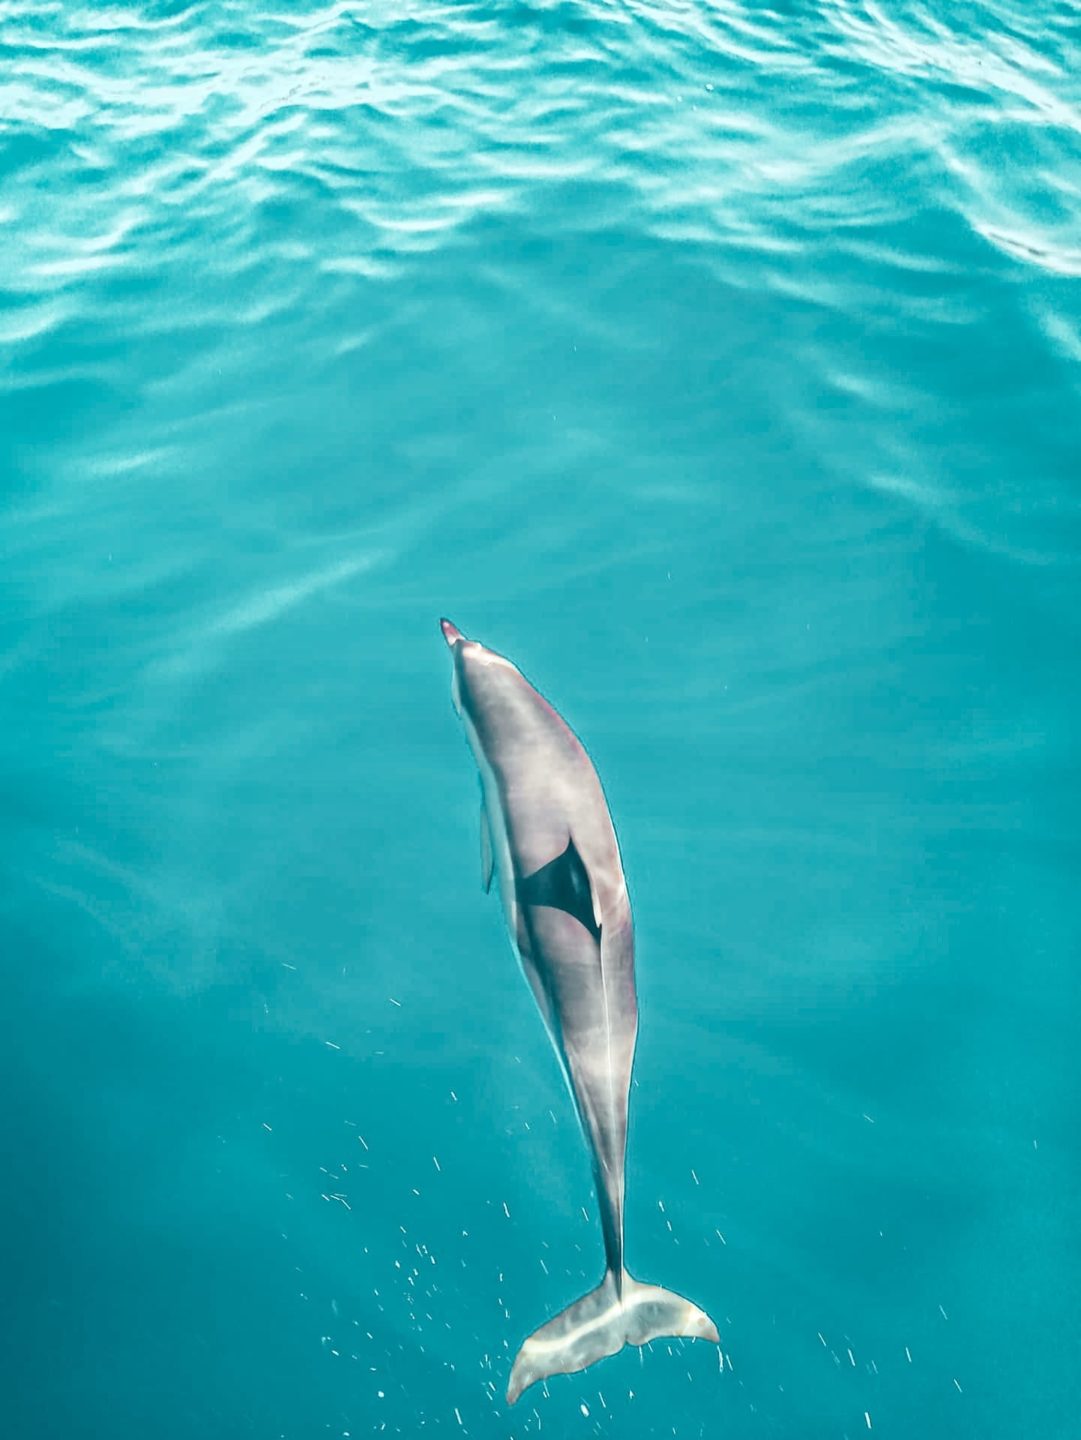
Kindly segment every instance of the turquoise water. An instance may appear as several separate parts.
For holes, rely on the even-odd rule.
[[[0,26],[0,504],[0,921],[5,1253],[4,1433],[16,1440],[465,1434],[478,1437],[1074,1437],[1079,1403],[1077,655],[1081,652],[1081,41],[1072,4],[820,0],[371,5],[13,3]],[[519,663],[582,734],[607,785],[636,910],[642,1019],[629,1160],[628,1261],[639,1276],[690,1293],[719,1319],[726,1365],[708,1345],[654,1345],[502,1404],[511,1356],[526,1333],[600,1277],[601,1248],[587,1165],[555,1061],[479,877],[476,779],[450,704],[442,614]]]

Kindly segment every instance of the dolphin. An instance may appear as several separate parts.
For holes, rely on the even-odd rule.
[[[564,720],[509,660],[466,636],[446,618],[440,624],[453,661],[452,697],[480,772],[482,791],[481,832],[482,883],[488,892],[495,873],[510,938],[561,1064],[592,1159],[605,1251],[605,1274],[599,1285],[539,1328],[523,1342],[512,1367],[506,1398],[511,1405],[532,1384],[553,1374],[577,1372],[629,1345],[642,1346],[661,1335],[719,1340],[717,1328],[705,1312],[679,1294],[635,1280],[624,1267],[624,1179],[629,1091],[637,1031],[632,917],[618,844],[602,787],[586,751]]]

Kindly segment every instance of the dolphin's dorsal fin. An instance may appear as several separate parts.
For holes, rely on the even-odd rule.
[[[565,851],[530,875],[519,880],[517,887],[519,902],[524,905],[543,906],[562,910],[578,920],[595,939],[600,940],[601,929],[598,907],[588,872],[574,843],[570,836]]]
[[[489,821],[485,804],[482,798],[480,813],[480,833],[481,873],[482,885],[485,893],[490,892],[493,873],[493,854]]]

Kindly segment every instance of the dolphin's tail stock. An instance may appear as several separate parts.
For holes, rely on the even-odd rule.
[[[626,1344],[641,1346],[655,1338],[673,1335],[719,1342],[719,1334],[712,1320],[693,1303],[671,1291],[640,1283],[624,1271],[620,1284],[612,1271],[608,1271],[600,1285],[547,1322],[523,1343],[514,1362],[507,1392],[507,1401],[512,1404],[528,1386],[551,1375],[581,1371],[597,1361],[618,1352]]]

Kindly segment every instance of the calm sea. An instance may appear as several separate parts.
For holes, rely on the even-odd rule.
[[[773,0],[182,3],[10,0],[0,7],[0,999],[3,1302],[0,1431],[12,1440],[304,1440],[365,1435],[511,1437],[1073,1440],[1081,1407],[1079,666],[1081,627],[1081,31],[1067,0]],[[629,1154],[628,1260],[637,1275],[690,1294],[719,1320],[724,1349],[662,1341],[503,1404],[510,1359],[524,1335],[600,1277],[601,1245],[587,1162],[555,1060],[479,876],[476,776],[451,707],[440,614],[518,662],[585,739],[610,795],[637,917],[642,1022]]]

